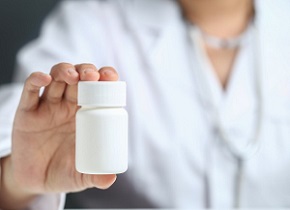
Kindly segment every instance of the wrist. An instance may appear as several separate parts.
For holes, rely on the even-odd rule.
[[[26,190],[21,188],[17,183],[18,183],[14,178],[12,167],[11,156],[6,156],[8,157],[1,158],[0,161],[1,170],[0,173],[0,210],[1,208],[8,209],[19,209],[24,208],[29,205],[29,203],[33,201],[33,199],[37,196],[27,192]]]

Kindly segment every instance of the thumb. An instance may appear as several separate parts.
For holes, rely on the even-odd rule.
[[[85,187],[86,188],[90,188],[95,187],[101,189],[106,189],[110,187],[116,180],[117,176],[115,174],[101,175],[100,175],[82,174],[82,178],[83,184]]]

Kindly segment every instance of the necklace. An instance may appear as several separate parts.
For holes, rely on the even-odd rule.
[[[196,27],[205,44],[209,46],[210,47],[217,49],[233,49],[237,48],[243,44],[246,39],[247,35],[249,32],[249,30],[248,29],[243,32],[243,33],[236,37],[230,38],[222,38],[215,36],[209,34],[202,30],[198,27]]]

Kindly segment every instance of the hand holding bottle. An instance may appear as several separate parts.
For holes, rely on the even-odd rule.
[[[46,193],[79,191],[90,187],[107,188],[115,181],[116,177],[114,174],[108,175],[90,175],[77,172],[75,168],[75,114],[78,109],[77,102],[77,83],[80,81],[114,81],[118,79],[118,75],[114,69],[110,67],[106,67],[102,68],[98,71],[95,66],[89,64],[73,65],[65,63],[61,63],[52,67],[50,75],[38,72],[31,74],[26,81],[15,118],[13,130],[12,149],[12,154],[2,160],[2,180],[0,194],[0,203],[5,204],[9,207],[20,207],[24,206],[37,195]],[[39,97],[40,87],[45,87],[43,94]]]

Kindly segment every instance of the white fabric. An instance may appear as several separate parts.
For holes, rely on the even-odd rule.
[[[40,38],[26,46],[19,54],[18,59],[19,69],[16,80],[23,81],[32,71],[42,71],[49,72],[51,66],[59,62],[82,63],[93,63],[99,67],[107,65],[114,66],[119,72],[121,79],[128,83],[128,110],[130,118],[129,169],[124,175],[130,182],[127,187],[134,189],[136,193],[152,203],[155,207],[196,208],[204,207],[223,208],[233,207],[235,178],[237,168],[235,160],[226,153],[217,136],[213,124],[203,115],[211,113],[211,101],[204,95],[205,104],[201,104],[199,99],[200,91],[196,85],[200,75],[196,73],[199,68],[188,33],[187,25],[184,21],[176,1],[164,0],[148,0],[112,1],[65,1],[49,16],[44,24]],[[241,187],[241,207],[290,207],[290,67],[289,63],[290,25],[284,22],[290,19],[290,2],[286,0],[264,0],[256,3],[256,19],[258,31],[260,65],[262,70],[263,114],[259,150],[245,164],[243,183]],[[221,97],[212,77],[211,89],[220,97],[224,125],[234,144],[240,145],[252,132],[256,117],[257,99],[254,92],[253,67],[252,45],[244,48],[237,59],[226,97]],[[1,100],[1,122],[8,113],[7,119],[13,119],[13,107],[20,98],[12,93],[5,101]],[[6,128],[1,130],[1,145],[8,145],[4,148],[9,152],[11,121],[7,120]]]
[[[1,143],[0,152],[0,157],[3,157],[7,155],[11,152],[11,127],[13,123],[14,115],[15,112],[18,105],[18,102],[20,99],[21,94],[22,90],[22,85],[20,84],[12,84],[14,85],[9,85],[1,86],[0,89],[0,99],[1,103],[0,110],[1,115],[0,122],[0,139]]]
[[[54,194],[48,194],[50,195],[40,196],[31,204],[31,205],[28,209],[24,209],[27,210],[61,210],[64,208],[65,194],[58,195]]]
[[[256,132],[257,114],[257,82],[255,78],[257,73],[255,68],[256,64],[259,60],[256,54],[254,54],[256,45],[256,34],[252,25],[250,25],[244,41],[241,45],[235,61],[232,68],[233,68],[226,90],[222,86],[217,76],[211,63],[206,54],[203,41],[198,28],[190,24],[189,28],[192,40],[195,45],[194,50],[194,55],[193,63],[198,67],[195,73],[195,78],[199,78],[194,82],[197,84],[198,100],[204,108],[200,110],[208,121],[208,125],[212,128],[211,139],[215,139],[216,144],[221,144],[220,148],[230,155],[234,164],[233,168],[228,167],[228,172],[232,174],[230,181],[228,176],[220,174],[226,172],[214,167],[208,169],[207,173],[211,180],[214,180],[210,184],[209,188],[214,188],[215,184],[219,185],[223,183],[231,182],[230,188],[224,188],[223,193],[209,189],[212,199],[210,205],[219,206],[225,206],[227,202],[232,204],[235,199],[235,190],[233,187],[238,180],[235,179],[235,173],[240,173],[236,167],[237,163],[232,155],[240,155],[229,146],[233,145],[242,150],[249,149],[246,145],[252,141]],[[223,139],[219,136],[218,129],[222,129],[222,132],[225,132],[226,141],[229,141],[230,145]],[[242,157],[244,159],[248,157]]]

